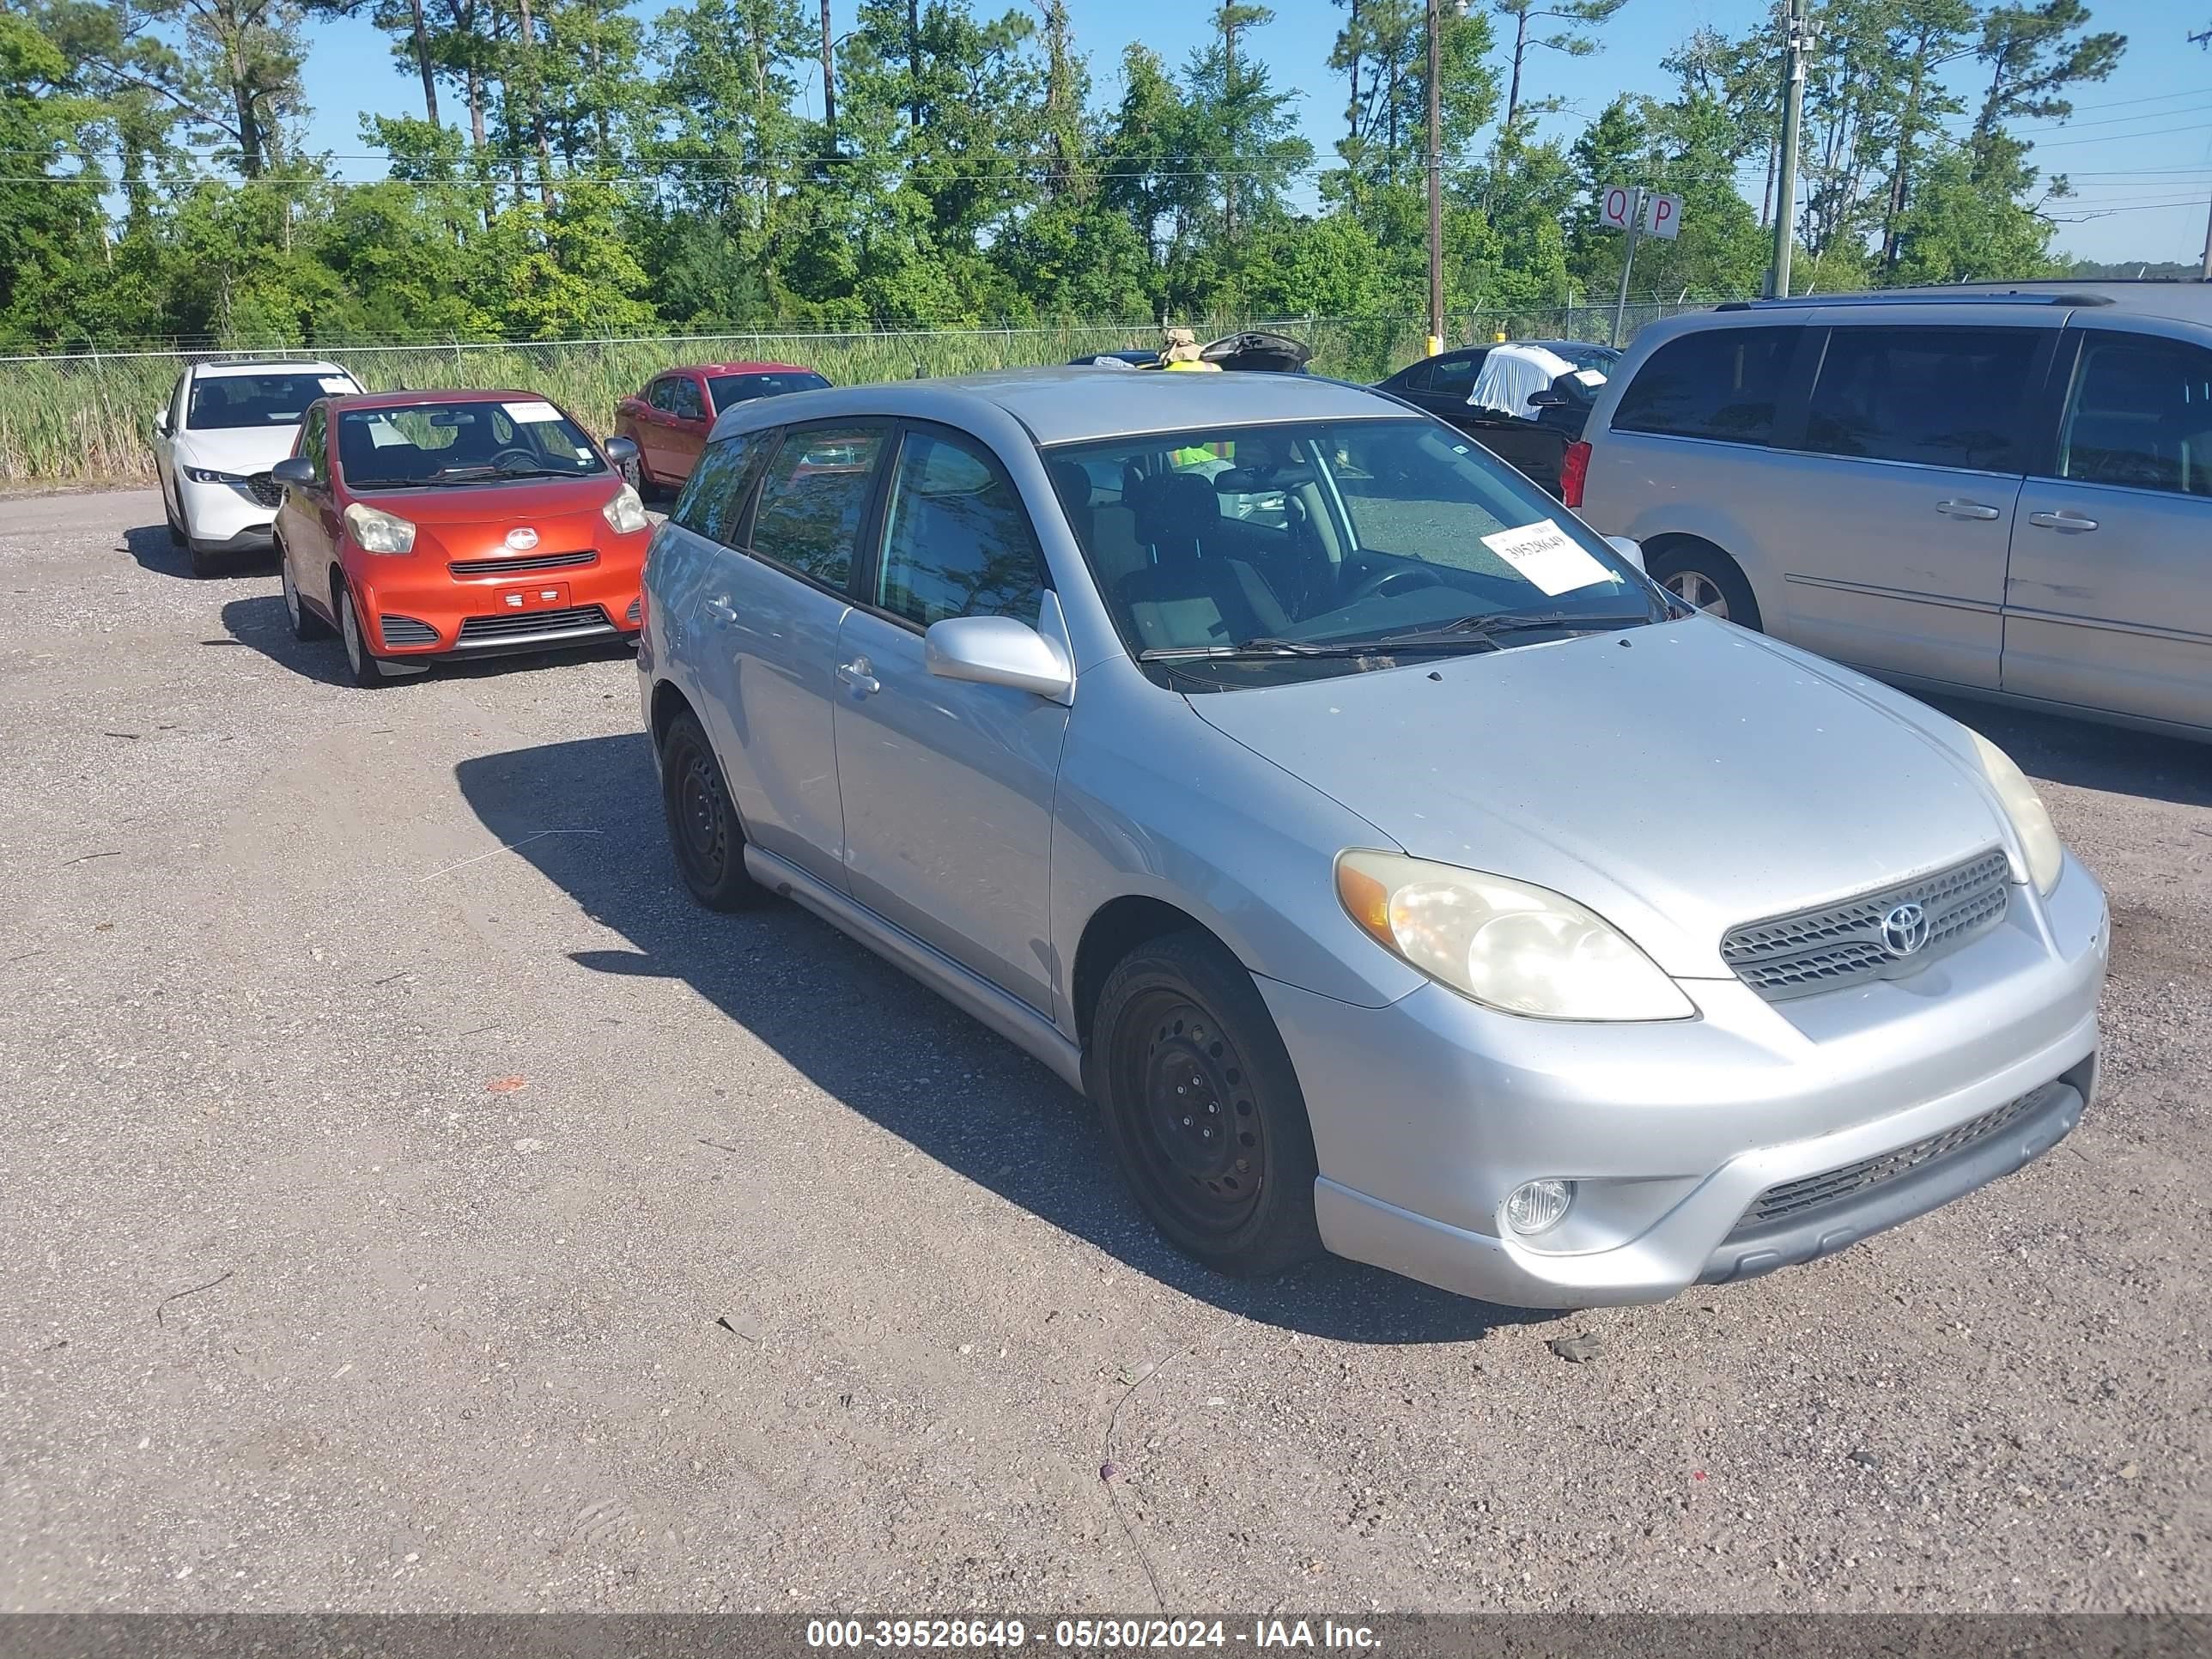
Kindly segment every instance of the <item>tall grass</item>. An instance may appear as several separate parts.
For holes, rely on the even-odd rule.
[[[1062,362],[1087,352],[1157,345],[1158,331],[1147,325],[1079,324],[1059,326],[833,334],[763,331],[701,337],[505,344],[305,349],[343,364],[368,388],[514,387],[551,398],[601,434],[611,429],[615,404],[666,366],[686,362],[767,359],[809,365],[841,385]],[[127,353],[0,360],[0,487],[46,487],[150,479],[152,422],[185,363],[210,354]],[[1316,373],[1371,382],[1410,361],[1421,349],[1425,325],[1417,319],[1310,319],[1268,325],[1312,343]],[[1450,335],[1459,341],[1516,336],[1601,333],[1611,315],[1604,307],[1454,318]],[[1242,325],[1219,321],[1214,330],[1224,334]]]

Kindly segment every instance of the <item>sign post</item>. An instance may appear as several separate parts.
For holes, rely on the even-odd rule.
[[[1643,191],[1640,186],[1619,187],[1608,186],[1603,203],[1602,222],[1625,229],[1626,236],[1622,271],[1609,344],[1618,348],[1642,210]]]

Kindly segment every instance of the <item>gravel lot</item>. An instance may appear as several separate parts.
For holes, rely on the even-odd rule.
[[[2111,888],[2118,922],[2104,1098],[2058,1152],[1992,1189],[1821,1264],[1654,1308],[1559,1317],[1504,1313],[1339,1261],[1259,1287],[1208,1276],[1159,1245],[1112,1178],[1086,1109],[1041,1068],[797,909],[712,918],[680,896],[668,865],[627,653],[448,672],[365,693],[339,684],[337,647],[291,642],[270,569],[191,580],[146,492],[0,502],[5,802],[0,819],[0,1607],[36,1609],[714,1609],[1049,1612],[1423,1609],[2212,1609],[2212,1376],[2205,1265],[2212,1158],[2212,750],[1962,707],[2041,781],[2064,834]],[[1569,1364],[1547,1342],[1589,1332],[1602,1357]]]

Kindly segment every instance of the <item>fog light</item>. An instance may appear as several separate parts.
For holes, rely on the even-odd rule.
[[[1507,1224],[1516,1233],[1528,1237],[1545,1233],[1565,1218],[1573,1201],[1576,1185],[1571,1181],[1547,1178],[1529,1182],[1515,1189],[1507,1199],[1504,1212]]]

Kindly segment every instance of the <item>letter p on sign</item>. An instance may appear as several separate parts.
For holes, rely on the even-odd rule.
[[[1666,240],[1674,240],[1679,234],[1683,198],[1677,195],[1653,193],[1646,196],[1645,228],[1647,234]]]

